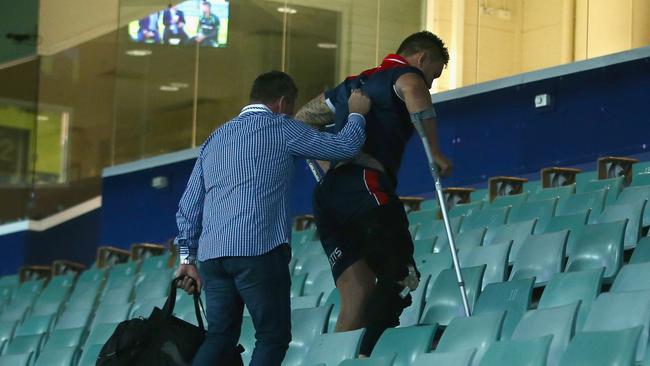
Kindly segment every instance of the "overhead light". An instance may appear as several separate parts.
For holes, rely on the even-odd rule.
[[[158,88],[162,91],[169,92],[175,92],[179,90],[179,88],[175,86],[169,85],[163,85]]]
[[[49,119],[49,117],[44,115],[38,115],[37,118],[38,121],[48,121]]]
[[[281,13],[288,14],[295,14],[297,13],[297,9],[285,6],[283,7],[281,7],[277,8],[277,11]]]
[[[126,51],[126,54],[130,56],[140,57],[147,56],[152,54],[152,52],[151,50],[143,49],[132,49]]]
[[[318,48],[327,49],[335,49],[339,46],[337,44],[333,43],[328,43],[324,42],[322,43],[318,43],[317,46]]]
[[[181,82],[173,82],[169,84],[170,86],[178,88],[186,88],[190,85],[189,84]]]

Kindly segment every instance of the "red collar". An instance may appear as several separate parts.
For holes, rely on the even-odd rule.
[[[382,61],[382,63],[377,67],[363,71],[360,75],[347,77],[347,79],[355,78],[359,76],[369,76],[377,72],[393,68],[410,66],[407,61],[404,57],[396,54],[388,54]]]

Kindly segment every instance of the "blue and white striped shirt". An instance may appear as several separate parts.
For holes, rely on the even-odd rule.
[[[244,108],[238,116],[213,132],[203,144],[185,191],[181,199],[176,217],[179,233],[175,240],[182,254],[198,255],[200,261],[229,256],[254,256],[264,254],[284,243],[289,243],[290,234],[289,197],[295,159],[346,160],[358,154],[365,140],[365,118],[359,114],[350,114],[348,124],[337,134],[320,132],[285,115],[275,114],[263,104],[253,104]]]

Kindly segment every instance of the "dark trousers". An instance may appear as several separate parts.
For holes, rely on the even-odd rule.
[[[250,365],[255,366],[266,365],[270,366],[281,365],[291,340],[290,275],[288,267],[291,255],[289,245],[282,245],[263,255],[251,257],[226,257],[209,260],[201,263],[200,273],[206,295],[208,328],[207,335],[194,360],[193,365],[201,366],[226,365],[239,341],[244,305],[248,307],[256,332],[256,342]]]

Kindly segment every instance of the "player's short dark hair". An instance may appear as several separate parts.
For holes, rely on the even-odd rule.
[[[211,7],[211,5],[210,1],[202,1],[202,5],[208,5],[206,6]]]
[[[279,71],[271,71],[260,75],[256,78],[253,84],[250,95],[250,100],[265,103],[270,103],[278,99],[283,96],[290,100],[294,101],[297,98],[298,90],[292,78],[286,73]]]
[[[448,50],[442,40],[434,34],[428,31],[422,31],[410,35],[400,45],[396,53],[403,56],[407,57],[419,52],[424,51],[428,52],[429,56],[435,59],[439,59],[443,64],[447,65],[449,58]]]

